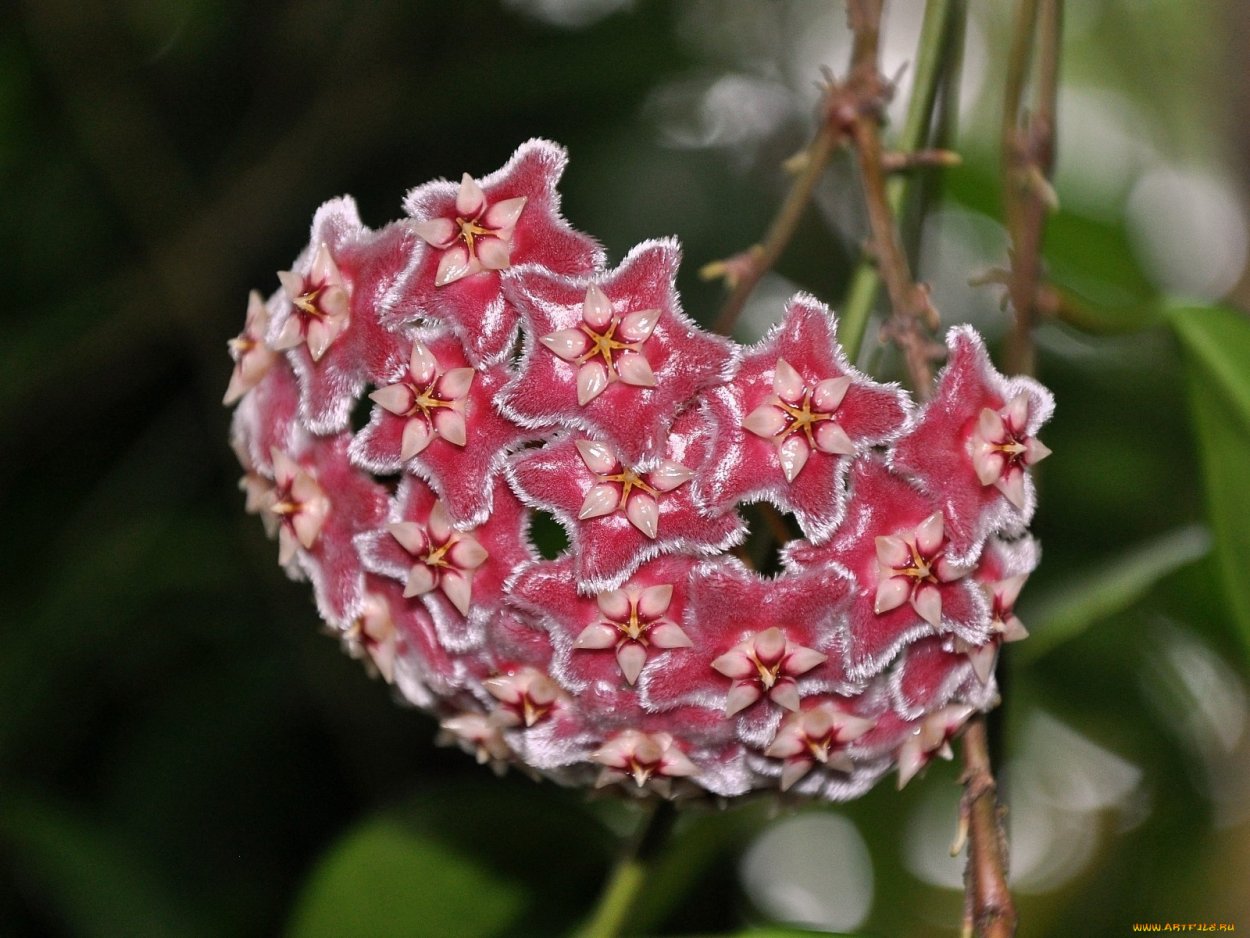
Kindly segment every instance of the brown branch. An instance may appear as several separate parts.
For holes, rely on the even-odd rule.
[[[713,328],[720,334],[731,335],[740,313],[759,280],[777,261],[792,238],[815,189],[832,155],[843,141],[842,134],[837,128],[825,123],[803,155],[803,165],[766,234],[764,241],[738,256],[732,291],[719,312]],[[712,273],[734,261],[710,265],[704,270]]]
[[[997,788],[989,758],[985,716],[977,713],[968,721],[962,744],[964,771],[961,777],[964,789],[961,805],[961,833],[966,830],[968,835],[968,862],[965,872],[965,932],[983,938],[1009,938],[1016,933],[1017,915],[1007,881],[1007,845],[1001,821],[1004,810],[997,801]]]
[[[1046,219],[1056,200],[1049,181],[1055,164],[1056,108],[1062,22],[1062,0],[1024,0],[1018,14],[1004,107],[1002,136],[1005,212],[1011,243],[1011,273],[1007,290],[1016,316],[1006,351],[1006,366],[1013,374],[1034,372],[1033,330],[1039,316],[1044,284],[1042,246]],[[1029,69],[1031,41],[1036,33],[1037,75],[1036,103],[1031,114],[1023,114],[1023,84]]]
[[[918,397],[927,400],[932,386],[934,350],[930,332],[938,327],[938,317],[925,288],[915,282],[898,234],[886,187],[887,159],[881,143],[880,130],[884,109],[893,89],[880,73],[878,65],[881,0],[852,0],[848,6],[852,28],[856,31],[851,71],[844,88],[866,105],[858,108],[849,131],[857,153],[871,232],[871,248],[889,297],[892,313],[884,329],[900,348],[913,387]]]

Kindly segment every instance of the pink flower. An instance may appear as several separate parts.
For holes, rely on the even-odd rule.
[[[393,473],[405,468],[426,480],[443,501],[450,519],[455,526],[473,526],[486,520],[492,510],[493,481],[501,474],[509,453],[539,435],[502,418],[491,403],[510,375],[502,365],[472,369],[457,339],[449,333],[416,335],[407,363],[398,367],[385,379],[389,382],[369,395],[375,404],[369,424],[357,434],[350,452],[355,463],[377,474]]]
[[[366,569],[404,582],[404,597],[420,597],[433,617],[440,643],[451,652],[464,652],[481,646],[489,618],[503,606],[504,581],[517,566],[534,556],[526,534],[527,520],[522,507],[501,484],[496,484],[494,512],[484,524],[465,530],[453,527],[445,507],[430,488],[418,479],[406,476],[391,504],[388,523],[358,534],[355,542]]]
[[[645,564],[621,587],[586,596],[576,590],[571,558],[536,563],[520,571],[509,590],[512,604],[533,616],[550,634],[555,651],[553,673],[566,688],[581,695],[594,685],[603,694],[628,694],[647,664],[665,660],[671,650],[690,646],[690,640],[680,624],[685,610],[689,574],[696,562],[685,556],[662,557]]]
[[[866,679],[882,671],[904,646],[924,635],[950,632],[976,645],[988,638],[989,616],[985,598],[968,575],[973,559],[954,555],[946,538],[941,514],[934,511],[934,503],[893,473],[876,457],[864,457],[856,462],[851,475],[851,500],[848,514],[837,534],[824,546],[793,541],[785,550],[785,561],[792,570],[831,566],[850,573],[855,582],[847,609],[845,661],[853,678]]]
[[[871,729],[875,721],[854,715],[849,709],[850,700],[832,698],[811,698],[784,718],[772,742],[764,752],[767,757],[784,760],[779,784],[782,791],[786,791],[818,765],[848,775],[855,771],[855,763],[845,751],[845,746]]]
[[[675,649],[663,662],[645,671],[641,684],[643,703],[648,709],[663,710],[686,704],[700,705],[734,718],[739,739],[760,747],[770,742],[783,711],[797,709],[802,695],[847,690],[852,686],[842,669],[840,650],[836,648],[838,612],[850,581],[844,574],[832,568],[769,579],[748,571],[741,563],[726,559],[702,564],[691,573],[684,624],[689,646]]]
[[[268,310],[259,293],[253,289],[249,295],[244,331],[228,343],[235,366],[222,403],[228,406],[234,404],[248,391],[257,385],[272,365],[275,355],[265,341],[269,315]]]
[[[505,290],[523,314],[525,342],[518,374],[503,391],[498,402],[504,414],[522,426],[573,428],[611,444],[633,464],[660,453],[673,419],[698,390],[725,380],[738,364],[734,348],[726,339],[706,334],[682,314],[674,283],[681,252],[673,240],[649,241],[635,247],[616,270],[591,279],[563,277],[533,266],[514,270],[505,279]]]
[[[913,478],[922,489],[937,499],[947,521],[948,533],[957,552],[970,555],[995,530],[1019,531],[1031,520],[1035,505],[1035,491],[1027,469],[1050,453],[1035,437],[1053,411],[1053,399],[1048,391],[1030,378],[1006,379],[992,367],[981,338],[969,327],[955,327],[948,334],[949,360],[938,381],[936,393],[910,431],[896,444],[890,462],[895,470]]]
[[[517,494],[531,507],[550,512],[567,530],[579,589],[592,594],[617,587],[645,560],[667,553],[678,552],[709,556],[741,541],[745,526],[735,513],[708,519],[696,508],[688,480],[705,469],[709,442],[703,417],[691,409],[672,429],[664,459],[653,457],[641,464],[629,465],[606,444],[573,436],[561,436],[539,449],[519,455],[508,467],[509,478]]]
[[[845,499],[845,472],[852,456],[896,437],[908,417],[909,404],[900,388],[871,381],[850,366],[836,341],[833,314],[812,297],[799,293],[788,302],[785,318],[761,342],[747,351],[735,377],[707,393],[704,404],[714,422],[712,462],[718,471],[704,474],[696,483],[695,498],[712,510],[723,511],[739,502],[769,501],[782,511],[792,511],[807,537],[815,542],[827,540],[843,515]]]
[[[466,172],[459,183],[431,182],[410,191],[404,205],[412,217],[411,230],[423,241],[386,316],[391,323],[425,316],[447,322],[461,339],[475,366],[497,361],[510,349],[518,318],[500,292],[499,272],[518,264],[535,263],[559,274],[580,274],[602,266],[602,252],[594,240],[573,230],[559,213],[560,199],[556,186],[568,161],[564,148],[537,138],[520,146],[503,168],[477,181]]]
[[[279,272],[282,289],[269,301],[270,319],[267,341],[274,350],[284,350],[298,377],[301,391],[300,417],[312,433],[325,434],[347,430],[351,409],[367,382],[375,383],[407,353],[407,342],[381,325],[376,312],[384,297],[393,290],[414,249],[412,234],[397,222],[375,233],[362,225],[354,201],[345,197],[324,204],[313,220],[310,243],[290,270]]]

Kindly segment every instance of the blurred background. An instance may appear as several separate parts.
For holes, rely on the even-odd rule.
[[[533,135],[561,141],[572,156],[562,187],[566,217],[602,241],[613,264],[641,239],[675,233],[685,245],[684,308],[708,322],[723,294],[695,271],[760,239],[789,182],[780,164],[808,141],[821,66],[844,69],[850,45],[841,3],[809,0],[508,0],[480,3],[196,0],[26,0],[0,11],[0,254],[6,287],[0,317],[0,933],[17,935],[550,934],[567,930],[589,909],[630,811],[514,775],[499,781],[458,751],[434,747],[435,721],[401,705],[319,629],[308,586],[286,581],[256,518],[244,516],[221,398],[231,370],[225,342],[241,328],[249,288],[268,293],[305,243],[311,214],[324,199],[351,192],[370,226],[398,217],[404,191],[433,177],[488,174]],[[1185,319],[1180,306],[1247,307],[1250,6],[1235,0],[1079,0],[1066,12],[1056,191],[1045,254],[1052,279],[1083,309],[1081,326],[1055,322],[1039,329],[1040,375],[1058,397],[1035,529],[1046,555],[1018,610],[1033,636],[999,664],[1006,701],[994,728],[1012,839],[1012,874],[1024,935],[1126,934],[1134,922],[1226,922],[1250,929],[1249,601],[1243,583],[1250,495],[1250,350],[1235,311]],[[880,935],[952,935],[960,922],[962,860],[948,857],[957,811],[957,767],[942,763],[898,795],[888,783],[855,804],[776,814],[760,804],[686,819],[640,929],[661,934],[731,932],[776,921]],[[972,321],[996,342],[1006,324],[1000,290],[968,282],[1006,261],[997,144],[1013,4],[970,3],[955,143],[965,162],[925,190],[907,231],[946,322]],[[748,308],[738,338],[754,340],[800,287],[838,306],[867,228],[849,158],[837,158],[797,238]],[[887,2],[883,71],[894,76],[915,55],[921,0]],[[1196,343],[1187,323],[1214,322],[1215,342]],[[908,98],[910,72],[901,71],[895,125]],[[887,375],[892,363],[869,350],[864,362]]]

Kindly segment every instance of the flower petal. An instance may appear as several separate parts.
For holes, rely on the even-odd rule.
[[[459,280],[481,269],[478,261],[470,256],[468,251],[463,247],[454,247],[447,250],[440,259],[435,276],[435,286],[440,287]]]
[[[823,452],[836,455],[851,455],[855,453],[855,444],[839,423],[829,419],[819,424],[816,429],[814,435],[816,447]]]
[[[468,218],[474,218],[479,215],[486,206],[486,197],[479,184],[466,171],[463,175],[456,199],[456,210],[459,215]]]
[[[639,494],[631,497],[626,507],[626,514],[632,524],[648,538],[654,539],[658,532],[659,510],[658,504],[654,498],[645,494]]]
[[[786,440],[778,449],[778,456],[784,476],[788,482],[793,482],[808,460],[810,451],[806,440],[797,435]]]
[[[725,716],[730,717],[753,704],[760,699],[761,691],[754,683],[738,682],[731,687],[726,699]]]
[[[475,369],[468,367],[449,369],[441,378],[438,383],[438,391],[445,400],[456,400],[464,398],[468,394],[476,373]]]
[[[918,525],[915,531],[916,545],[920,553],[927,557],[931,556],[942,546],[944,529],[944,518],[942,513],[938,511],[933,513]]]
[[[664,614],[671,603],[674,587],[670,584],[661,584],[645,588],[638,597],[637,606],[639,614],[647,619],[654,619]]]
[[[424,417],[417,417],[408,420],[404,427],[401,439],[401,450],[400,455],[402,462],[411,459],[425,450],[434,437],[433,429]]]
[[[575,443],[578,452],[587,468],[592,472],[601,475],[611,474],[619,464],[618,458],[610,446],[602,442],[593,440],[579,439]]]
[[[601,332],[606,329],[611,322],[613,313],[611,302],[598,284],[592,283],[588,285],[583,307],[583,320],[594,329]]]
[[[477,259],[485,270],[504,270],[510,266],[510,246],[508,242],[494,237],[487,237],[476,240]]]
[[[415,555],[424,551],[428,542],[425,528],[417,522],[395,522],[388,525],[387,529],[399,544],[408,552]]]
[[[566,361],[574,362],[589,349],[590,339],[581,329],[571,328],[557,331],[540,337],[540,342],[560,358]]]
[[[601,612],[609,619],[622,622],[628,620],[630,613],[630,600],[628,594],[623,589],[615,589],[602,592],[597,595],[597,604]]]
[[[488,559],[489,555],[486,550],[474,536],[465,534],[461,536],[454,544],[448,553],[450,561],[462,570],[470,570],[478,568]]]
[[[606,623],[598,622],[587,626],[583,629],[574,642],[573,648],[580,650],[601,650],[613,647],[617,641],[618,631]]]
[[[471,599],[472,580],[470,575],[451,570],[444,572],[440,583],[442,591],[462,615],[468,615]]]
[[[647,651],[643,646],[633,641],[622,644],[617,650],[616,655],[617,661],[628,684],[634,685],[642,669],[646,665]]]
[[[435,414],[433,419],[435,428],[440,436],[448,442],[459,447],[465,447],[467,439],[467,429],[464,415],[458,411],[449,409],[440,409]]]
[[[412,227],[415,234],[432,247],[442,249],[451,245],[458,236],[458,228],[451,219],[443,218],[433,218],[425,221],[414,223]]]
[[[515,226],[528,200],[527,196],[520,196],[499,201],[489,207],[483,218],[487,226],[493,229],[510,229]]]
[[[824,379],[818,382],[813,390],[812,397],[812,403],[818,410],[828,413],[835,411],[841,404],[852,382],[850,377],[845,375],[835,378]]]
[[[806,384],[802,376],[787,362],[779,357],[775,367],[773,379],[773,390],[781,399],[793,404],[801,402]]]
[[[889,576],[881,579],[878,586],[874,602],[874,612],[879,615],[888,612],[901,606],[908,600],[911,590],[905,578]]]
[[[642,342],[651,336],[661,314],[661,310],[657,308],[633,311],[621,318],[618,334],[626,340],[632,342]]]
[[[603,516],[612,513],[619,507],[619,489],[611,483],[600,483],[591,487],[587,492],[578,515],[580,521]]]
[[[692,641],[681,627],[675,623],[668,620],[661,620],[658,624],[653,626],[648,633],[649,639],[654,647],[661,649],[668,649],[693,646]]]
[[[649,483],[660,492],[667,492],[672,491],[691,479],[694,474],[692,470],[672,460],[664,459],[653,469],[647,475]]]
[[[435,585],[435,576],[428,566],[423,563],[418,563],[411,568],[403,592],[405,598],[422,595],[431,591]]]
[[[604,366],[597,362],[586,362],[580,366],[577,376],[577,383],[578,403],[583,406],[598,396],[607,386],[609,382],[608,374]]]
[[[911,597],[911,604],[917,614],[936,629],[940,629],[942,604],[941,594],[937,587],[926,584],[918,588]]]
[[[375,390],[368,395],[370,399],[389,412],[398,416],[406,415],[412,407],[413,401],[412,393],[408,386],[403,384],[394,384]]]
[[[777,407],[771,404],[764,404],[752,411],[742,422],[743,428],[756,435],[765,438],[770,438],[782,432],[787,425],[787,419],[785,413]]]
[[[642,387],[656,387],[656,379],[648,361],[642,354],[631,352],[624,352],[617,358],[615,367],[619,378],[626,384]]]

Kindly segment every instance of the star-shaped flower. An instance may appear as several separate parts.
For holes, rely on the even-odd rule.
[[[311,579],[319,614],[329,623],[343,629],[361,614],[364,591],[364,575],[352,540],[361,526],[377,524],[385,517],[387,504],[386,489],[352,465],[347,458],[348,434],[327,438],[314,438],[305,450],[295,455],[274,449],[271,455],[275,486],[266,510],[279,519],[280,563],[292,570],[292,561]]]
[[[807,538],[819,543],[831,536],[845,508],[845,472],[852,456],[898,435],[910,412],[907,397],[896,385],[880,385],[851,367],[837,341],[833,313],[809,295],[799,293],[788,302],[785,317],[764,339],[745,353],[740,369],[730,382],[711,389],[703,403],[716,425],[712,462],[720,468],[699,478],[694,495],[702,504],[721,512],[740,502],[767,500],[783,511],[793,511]]]
[[[764,753],[767,757],[784,760],[779,786],[785,792],[818,765],[850,775],[854,770],[854,763],[845,752],[845,745],[861,736],[875,725],[875,720],[858,716],[852,712],[853,700],[848,698],[816,697],[803,701],[803,705],[785,716],[773,740]]]
[[[709,443],[703,418],[696,410],[689,410],[679,420],[669,438],[666,456],[635,465],[624,463],[606,444],[566,435],[515,459],[506,470],[516,492],[530,507],[549,512],[565,527],[576,562],[574,570],[580,591],[594,594],[617,587],[646,559],[673,552],[712,555],[740,542],[746,529],[734,512],[708,519],[695,506],[687,479],[708,467],[705,458]]]
[[[633,249],[617,269],[592,279],[563,277],[534,266],[515,269],[504,278],[505,289],[524,317],[524,347],[517,375],[501,394],[499,405],[504,414],[525,427],[572,427],[611,444],[631,463],[661,453],[668,430],[679,411],[701,389],[726,379],[737,365],[736,352],[730,341],[703,332],[682,313],[674,283],[680,256],[678,244],[672,239],[644,242]]]
[[[689,573],[697,561],[682,555],[660,557],[641,566],[623,586],[586,597],[577,591],[572,573],[572,559],[566,555],[556,560],[539,562],[522,569],[510,585],[510,603],[533,616],[550,635],[555,654],[551,672],[561,684],[584,699],[593,698],[598,705],[620,696],[629,697],[644,667],[671,657],[671,650],[688,646],[690,641],[680,624],[685,610]]]
[[[474,365],[496,362],[510,350],[518,316],[501,294],[499,272],[517,264],[533,263],[560,274],[582,275],[603,265],[602,251],[593,239],[572,229],[559,212],[560,198],[556,186],[568,160],[564,149],[547,141],[535,139],[520,146],[503,168],[479,180],[465,173],[458,184],[440,180],[416,188],[405,197],[405,208],[412,217],[410,228],[423,241],[386,316],[396,322],[422,317],[446,321],[461,338]]]
[[[968,326],[952,328],[947,337],[949,361],[939,378],[936,393],[910,431],[896,444],[891,459],[891,467],[915,479],[921,488],[936,498],[946,517],[951,540],[958,552],[966,554],[975,551],[989,534],[998,530],[1020,531],[1030,521],[1035,507],[1035,489],[1027,469],[1050,453],[1035,437],[1053,411],[1053,396],[1030,377],[1005,378],[993,368],[981,338]]]
[[[1020,592],[1039,559],[1039,549],[1035,540],[1026,535],[1009,542],[993,536],[987,542],[973,576],[983,590],[990,605],[990,637],[985,643],[974,644],[956,638],[952,650],[966,655],[979,682],[983,685],[989,684],[1002,645],[1028,638],[1028,631],[1013,609]]]
[[[495,508],[487,522],[468,530],[453,528],[445,506],[425,483],[409,475],[402,481],[389,510],[389,523],[359,534],[355,540],[366,569],[403,581],[405,597],[420,597],[434,618],[440,642],[450,652],[463,653],[481,646],[487,621],[503,606],[505,580],[519,565],[535,556],[527,535],[528,522],[523,508],[502,483],[496,483]]]
[[[276,354],[265,342],[269,316],[268,310],[259,293],[253,289],[249,295],[244,329],[240,335],[229,341],[228,345],[234,364],[229,384],[223,399],[223,405],[233,405],[246,393],[258,384],[273,363]]]
[[[834,568],[768,579],[753,573],[736,560],[724,559],[701,564],[691,575],[683,627],[691,644],[671,652],[661,665],[646,670],[640,683],[643,702],[648,709],[667,710],[687,703],[702,706],[736,718],[738,736],[750,745],[763,746],[770,742],[783,711],[796,709],[802,695],[851,689],[836,648],[836,620],[850,580]]]
[[[847,609],[845,660],[850,676],[865,680],[882,671],[904,646],[924,635],[949,632],[978,645],[989,633],[989,610],[983,594],[968,574],[976,559],[953,555],[932,501],[872,456],[858,458],[852,470],[847,515],[834,537],[824,546],[798,541],[788,544],[782,556],[789,569],[808,569],[829,564],[848,572],[855,579]]]
[[[510,375],[503,365],[472,369],[456,336],[446,332],[415,335],[408,361],[389,376],[386,384],[369,396],[376,403],[369,424],[358,433],[350,451],[356,463],[378,474],[391,474],[405,468],[426,480],[441,498],[453,525],[464,527],[482,523],[490,515],[493,481],[500,475],[509,453],[540,433],[521,428],[500,416],[490,403]]]
[[[282,289],[269,300],[268,343],[276,350],[284,350],[299,379],[301,391],[300,413],[312,433],[328,434],[348,429],[351,411],[367,382],[376,384],[406,356],[409,346],[407,339],[384,328],[378,322],[378,304],[394,288],[413,251],[415,236],[399,222],[375,232],[361,224],[354,201],[343,197],[324,204],[314,216],[310,243],[290,270],[279,272]]]

